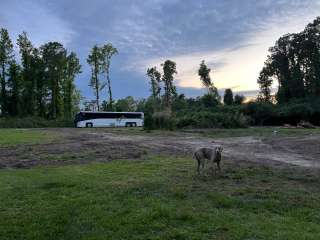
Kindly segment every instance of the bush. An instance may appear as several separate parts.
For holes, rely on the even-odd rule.
[[[296,101],[285,104],[278,105],[274,105],[269,103],[257,103],[257,102],[246,104],[243,109],[243,113],[247,116],[251,118],[251,125],[257,125],[274,126],[286,124],[296,125],[302,121],[306,121],[310,122],[315,125],[320,125],[320,103],[316,101],[312,102],[298,102]]]
[[[180,128],[194,127],[195,128],[242,128],[248,126],[248,119],[242,113],[238,112],[231,112],[227,113],[221,112],[207,112],[202,111],[200,112],[196,112],[189,114],[187,114],[182,117],[178,118],[177,123],[177,127]]]
[[[41,118],[33,117],[26,117],[22,118],[0,118],[0,128],[40,128],[61,127],[73,127],[74,125],[73,121],[57,120],[49,120]]]
[[[170,111],[162,111],[160,112],[154,112],[152,116],[148,115],[145,118],[144,124],[144,128],[148,130],[155,129],[159,129],[174,130],[176,127],[176,122],[175,118]]]

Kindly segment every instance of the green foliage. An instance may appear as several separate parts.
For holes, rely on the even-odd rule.
[[[42,118],[36,117],[24,117],[14,118],[10,117],[8,118],[0,118],[0,128],[48,128],[53,127],[51,128],[60,127],[74,127],[74,124],[72,120],[50,120]]]
[[[96,99],[97,110],[100,111],[100,92],[107,87],[108,97],[109,95],[108,101],[103,102],[103,110],[107,110],[110,111],[114,110],[113,103],[114,103],[112,95],[111,81],[110,78],[110,70],[111,58],[118,53],[117,49],[113,47],[111,42],[100,47],[96,45],[92,48],[90,53],[87,59],[87,63],[91,66],[91,77],[90,81],[89,86],[93,88]],[[103,82],[100,78],[102,73],[104,73],[106,78]]]
[[[232,90],[230,89],[225,89],[224,98],[223,100],[225,105],[232,105],[234,103],[233,94]]]
[[[117,100],[115,104],[114,103],[115,111],[120,112],[133,112],[137,110],[137,103],[132,96],[125,97],[127,98]]]
[[[10,65],[9,72],[8,84],[7,84],[9,89],[8,108],[8,112],[10,116],[17,116],[22,113],[21,107],[22,109],[22,101],[20,91],[22,83],[22,78],[20,66],[13,61]]]
[[[277,101],[280,103],[285,103],[289,102],[293,99],[301,99],[306,98],[320,97],[320,72],[319,68],[320,62],[320,27],[320,16],[311,23],[310,22],[302,32],[295,34],[287,34],[278,39],[275,45],[269,50],[270,54],[258,79],[258,83],[260,86],[260,99],[267,102],[271,100],[271,87],[274,79],[278,80],[279,89],[276,95]]]
[[[275,105],[272,104],[267,102],[251,102],[244,106],[244,110],[243,110],[245,115],[250,116],[250,124],[255,125],[265,125],[268,120],[274,117],[276,117],[276,110]]]
[[[234,98],[234,103],[235,105],[239,105],[243,104],[246,98],[242,95],[240,95],[236,94]]]
[[[301,100],[299,101],[293,101],[287,104],[280,105],[276,105],[269,103],[265,103],[259,102],[249,103],[243,106],[243,113],[251,118],[251,125],[278,125],[289,124],[296,125],[302,121],[309,121],[315,125],[319,125],[320,115],[320,105],[319,101],[310,102],[307,100]]]
[[[67,76],[63,79],[62,86],[62,91],[64,106],[64,118],[67,119],[72,119],[74,115],[74,106],[79,106],[80,96],[80,92],[76,90],[74,83],[75,76],[80,73],[81,73],[81,66],[79,62],[79,60],[74,52],[72,52],[67,56],[66,60],[65,71],[65,76]]]
[[[192,112],[186,113],[178,119],[177,126],[179,128],[184,128],[188,127],[197,128],[242,128],[248,126],[248,119],[241,113],[237,111],[222,112],[222,111],[217,112],[201,111],[199,112]]]
[[[200,76],[200,79],[204,87],[207,87],[205,88],[209,89],[213,87],[213,84],[211,80],[210,73],[211,69],[207,67],[204,60],[203,60],[200,65],[200,67],[198,71],[198,75]]]
[[[155,112],[151,115],[149,115],[149,114],[145,116],[145,129],[151,130],[152,129],[174,130],[176,127],[176,120],[172,113],[168,111],[163,111],[159,112]]]
[[[170,60],[166,60],[162,65],[163,67],[163,71],[162,80],[164,84],[164,104],[166,108],[170,109],[171,107],[172,102],[173,98],[176,94],[176,88],[173,81],[174,81],[174,75],[177,74],[176,67],[176,63]]]
[[[204,95],[200,98],[200,101],[202,104],[204,108],[211,108],[211,109],[219,105],[220,103],[216,95],[212,93],[208,93]]]
[[[39,105],[41,105],[41,110],[38,111],[44,116],[44,99],[40,98],[37,94],[37,89],[41,95],[44,95],[44,83],[43,78],[45,73],[44,66],[43,62],[39,55],[39,51],[34,48],[30,40],[29,40],[26,32],[21,33],[23,34],[19,34],[17,41],[17,45],[19,46],[19,50],[21,59],[23,87],[22,85],[22,93],[23,111],[20,115],[36,115],[36,101],[39,100]],[[46,96],[41,96],[44,98]],[[39,88],[36,87],[39,86]]]
[[[6,29],[2,28],[0,30],[0,106],[1,112],[4,116],[8,114],[8,109],[9,101],[7,91],[7,79],[6,79],[8,72],[9,66],[14,57],[13,50],[13,45],[8,32]]]
[[[13,46],[9,37],[7,30],[2,29],[0,43],[0,65],[2,69],[0,73],[1,89],[0,100],[1,110],[1,115],[8,117],[26,116],[43,118],[55,120],[60,119],[70,120],[73,116],[74,111],[78,109],[80,94],[76,89],[74,84],[74,80],[76,76],[80,71],[81,66],[75,53],[68,54],[67,50],[59,42],[49,42],[43,45],[39,49],[34,47],[28,37],[26,31],[18,36],[17,43],[19,50],[21,61],[16,61],[13,55]]]
[[[147,74],[150,79],[151,91],[152,95],[151,95],[154,101],[154,111],[159,110],[161,98],[161,89],[160,85],[161,81],[161,73],[156,69],[158,68],[154,67],[152,68],[148,68],[147,70]]]

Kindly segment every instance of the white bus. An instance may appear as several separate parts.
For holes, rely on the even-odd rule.
[[[82,111],[76,114],[74,122],[76,127],[82,128],[85,127],[89,128],[96,127],[142,127],[144,123],[144,112],[96,112]]]

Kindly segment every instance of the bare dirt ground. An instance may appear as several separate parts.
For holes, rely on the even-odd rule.
[[[224,157],[229,161],[248,161],[280,167],[286,165],[299,166],[307,168],[320,168],[320,135],[310,135],[294,137],[284,137],[274,136],[265,138],[261,137],[254,137],[210,138],[203,137],[190,133],[179,133],[172,135],[161,134],[155,135],[141,132],[137,134],[120,134],[115,131],[102,130],[96,129],[90,130],[68,129],[51,129],[46,131],[51,131],[58,132],[62,137],[52,143],[0,147],[0,168],[26,168],[41,165],[60,165],[76,163],[101,162],[105,162],[117,159],[142,159],[146,154],[175,155],[191,155],[194,150],[199,147],[212,147],[221,144],[224,148]]]

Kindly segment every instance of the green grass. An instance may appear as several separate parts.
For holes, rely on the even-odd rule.
[[[319,177],[296,170],[276,170],[266,167],[245,163],[238,164],[227,162],[224,166],[224,171],[220,177],[197,177],[194,173],[194,162],[188,158],[176,158],[163,156],[131,161],[115,161],[103,164],[73,165],[61,167],[42,167],[25,170],[0,170],[0,240],[23,239],[136,239],[284,239],[320,239],[320,233],[320,202]]]
[[[49,142],[56,138],[56,134],[52,132],[47,132],[42,130],[28,129],[0,129],[0,146],[2,145],[6,145],[27,144],[36,144],[40,143]]]

